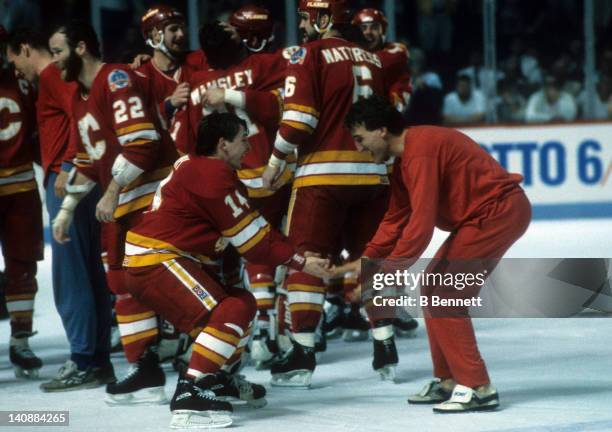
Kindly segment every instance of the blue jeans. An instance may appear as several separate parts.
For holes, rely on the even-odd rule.
[[[69,231],[70,241],[62,245],[51,239],[52,255],[52,274],[54,298],[57,310],[62,320],[70,346],[72,360],[82,369],[88,366],[101,366],[109,363],[110,353],[111,304],[110,293],[107,287],[105,273],[101,259],[100,232],[100,225],[95,218],[95,207],[101,195],[97,186],[78,205]],[[47,177],[46,192],[46,205],[51,221],[55,218],[60,208],[62,200],[55,195],[54,185],[57,174],[51,173]]]

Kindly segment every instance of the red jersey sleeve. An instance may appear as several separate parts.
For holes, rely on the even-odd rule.
[[[302,47],[292,55],[287,66],[284,94],[284,105],[282,118],[277,136],[275,141],[273,154],[278,157],[283,159],[300,145],[308,140],[318,125],[320,108],[319,93],[316,78],[317,53],[311,52],[310,48]]]
[[[374,236],[367,245],[363,255],[366,257],[374,259],[388,257],[393,250],[404,228],[408,222],[411,214],[411,209],[407,202],[407,193],[403,185],[400,167],[399,169],[400,160],[397,158],[391,178],[391,194],[388,208]]]
[[[433,234],[438,214],[438,206],[440,183],[439,175],[440,169],[438,161],[435,157],[422,156],[405,161],[402,165],[402,177],[408,193],[412,210],[409,221],[405,226],[393,250],[389,256],[390,259],[418,259],[427,247]]]

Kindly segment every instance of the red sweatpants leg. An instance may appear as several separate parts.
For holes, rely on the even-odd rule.
[[[512,194],[499,201],[491,203],[480,216],[462,226],[446,240],[436,254],[435,258],[441,258],[448,261],[465,259],[486,259],[489,274],[494,268],[497,260],[501,258],[511,245],[527,230],[531,217],[531,207],[523,192]],[[449,370],[452,377],[457,383],[473,388],[489,383],[488,372],[478,349],[472,323],[466,308],[463,312],[464,317],[434,317],[425,309],[426,321],[432,356],[434,375],[441,378],[447,378]]]

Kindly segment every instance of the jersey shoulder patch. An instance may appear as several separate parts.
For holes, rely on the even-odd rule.
[[[129,74],[125,70],[119,69],[113,69],[108,75],[108,81],[109,89],[113,92],[125,88],[129,87],[131,84]]]
[[[304,47],[298,47],[298,49],[291,54],[289,58],[289,63],[292,64],[303,64],[305,60],[307,53],[307,49]]]

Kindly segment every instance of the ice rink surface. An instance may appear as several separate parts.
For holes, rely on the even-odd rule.
[[[399,360],[397,384],[381,382],[371,368],[371,342],[347,343],[330,340],[327,352],[322,354],[310,390],[269,388],[269,372],[247,368],[243,371],[250,380],[264,384],[268,389],[268,406],[257,411],[240,405],[235,410],[233,429],[243,431],[282,432],[419,431],[521,431],[612,431],[612,321],[591,317],[566,319],[480,319],[475,322],[477,337],[493,382],[499,390],[502,405],[500,410],[488,413],[449,415],[435,415],[428,406],[408,406],[406,396],[418,391],[431,375],[430,357],[424,329],[420,327],[417,339],[398,339]],[[103,403],[104,388],[44,395],[38,388],[40,381],[30,382],[16,379],[8,359],[9,322],[4,320],[0,325],[0,410],[69,410],[70,427],[18,427],[15,431],[169,431],[170,413],[167,405],[154,407],[108,407]],[[507,257],[612,257],[612,219],[593,220],[533,222],[525,236],[509,251]],[[44,361],[40,379],[50,379],[67,358],[68,348],[61,323],[53,304],[50,282],[50,259],[39,266],[39,293],[37,297],[34,326],[40,333],[30,341],[33,349]],[[112,358],[117,374],[122,375],[129,367],[120,353]],[[426,255],[430,257],[445,236],[437,232]],[[176,373],[168,372],[166,390],[171,397],[176,381]],[[0,426],[0,432],[13,429]]]

